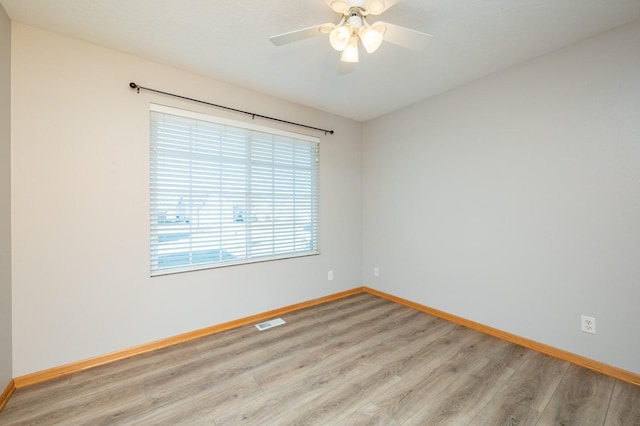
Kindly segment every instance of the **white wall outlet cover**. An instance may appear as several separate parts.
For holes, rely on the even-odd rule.
[[[596,321],[594,317],[593,317],[582,315],[581,318],[581,330],[586,333],[595,334],[596,334]]]

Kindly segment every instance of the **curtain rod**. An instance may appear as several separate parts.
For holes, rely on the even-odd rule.
[[[307,125],[289,121],[273,117],[263,115],[229,107],[208,102],[187,97],[146,87],[140,86],[133,82],[128,85],[133,89],[136,89],[139,94],[140,90],[144,90],[182,99],[215,107],[252,116],[252,120],[257,117],[305,128],[320,131],[325,133],[325,135],[330,134],[334,134],[334,130],[328,130]]]

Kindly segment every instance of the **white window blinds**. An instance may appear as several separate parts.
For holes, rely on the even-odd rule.
[[[317,138],[227,121],[171,108],[153,105],[151,112],[151,276],[155,275],[243,263],[314,254],[318,254],[318,186],[319,142]]]

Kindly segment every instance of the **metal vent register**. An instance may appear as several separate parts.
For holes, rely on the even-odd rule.
[[[280,318],[276,318],[276,319],[271,320],[257,324],[255,325],[258,330],[263,331],[270,328],[285,324],[284,320]]]

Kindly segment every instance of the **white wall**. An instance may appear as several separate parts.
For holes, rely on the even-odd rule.
[[[14,377],[359,286],[363,284],[640,374],[640,342],[634,327],[640,320],[637,302],[640,298],[640,119],[640,23],[636,23],[548,55],[366,124],[363,132],[360,124],[170,67],[14,23],[12,35],[12,166],[13,372],[2,370],[12,355],[4,351],[7,333],[0,335],[0,374]],[[321,256],[152,278],[148,276],[148,103],[157,102],[243,120],[240,116],[144,93],[139,95],[126,86],[131,82],[336,130],[335,136],[321,136]],[[579,332],[579,314],[596,316],[599,333],[595,337]],[[0,37],[6,47],[8,21],[0,16]],[[7,190],[1,189],[2,210],[8,208]],[[0,304],[10,290],[2,280]],[[335,281],[326,281],[328,269],[335,270]],[[372,267],[380,267],[381,277],[373,278]],[[9,119],[0,104],[0,120]],[[0,328],[12,323],[0,319]]]
[[[640,322],[640,92],[640,21],[544,56],[366,124],[363,137],[364,283],[368,286],[640,374],[640,341],[637,327]],[[597,336],[580,332],[580,314],[597,317]],[[373,277],[373,266],[380,267],[380,277]]]
[[[361,286],[361,124],[179,70],[16,23],[13,30],[13,264],[14,282],[13,305],[13,343],[14,377],[338,292]],[[149,278],[149,141],[149,102],[155,102],[245,120],[250,118],[129,89],[129,82],[316,126],[335,129],[335,135],[321,136],[321,176],[320,233],[322,254],[318,256]],[[327,270],[334,269],[335,281],[327,281]]]
[[[0,393],[12,378],[12,334],[11,311],[11,133],[10,129],[11,91],[10,78],[11,72],[11,22],[0,4]]]

